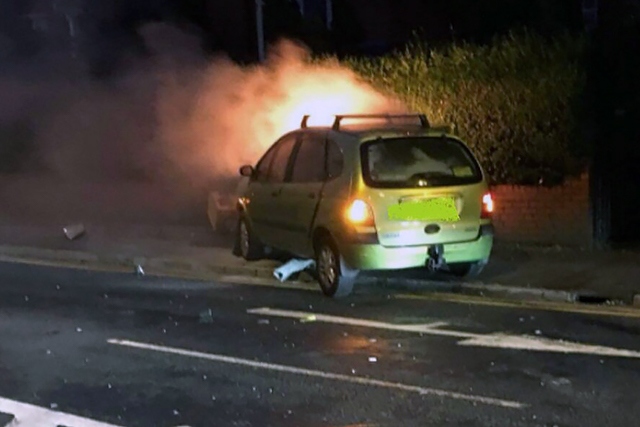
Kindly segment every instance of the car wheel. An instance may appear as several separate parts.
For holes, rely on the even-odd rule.
[[[464,278],[474,278],[478,276],[484,269],[488,261],[478,261],[476,262],[471,262],[451,264],[448,266],[450,273],[457,277]]]
[[[242,257],[246,260],[258,260],[264,256],[264,247],[253,234],[247,220],[244,218],[240,218],[238,222],[236,237],[236,241],[234,247],[234,253]]]
[[[348,267],[339,253],[336,245],[328,236],[320,239],[316,247],[316,276],[322,291],[327,296],[337,298],[349,296],[352,293],[353,287],[358,275],[359,271]]]

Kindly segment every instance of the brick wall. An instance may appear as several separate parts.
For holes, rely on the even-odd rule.
[[[579,178],[569,180],[562,186],[551,188],[515,186],[494,186],[492,190],[496,206],[494,217],[497,239],[503,241],[529,243],[556,244],[575,246],[590,246],[592,242],[592,227],[589,203],[589,176],[585,174]]]

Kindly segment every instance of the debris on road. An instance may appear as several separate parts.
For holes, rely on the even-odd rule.
[[[144,276],[145,274],[143,267],[139,264],[137,264],[135,270],[136,275],[140,276]]]
[[[374,356],[368,358],[369,363],[370,362],[373,363],[377,362],[377,357],[372,357]]]
[[[209,324],[213,323],[212,311],[209,307],[209,309],[201,311],[199,315],[199,322],[202,323]]]
[[[317,319],[315,315],[308,315],[300,319],[300,322],[303,323],[315,322]]]
[[[558,378],[556,378],[551,380],[551,384],[556,387],[570,386],[571,385],[571,381],[569,379],[562,377]]]
[[[281,282],[285,281],[294,274],[315,266],[315,261],[310,259],[305,260],[297,259],[293,259],[279,267],[274,270],[274,277]]]
[[[270,321],[267,319],[259,319],[257,324],[266,325],[270,324]]]
[[[85,234],[86,230],[83,224],[75,224],[64,227],[63,230],[64,233],[67,238],[68,239],[72,241],[80,237]]]

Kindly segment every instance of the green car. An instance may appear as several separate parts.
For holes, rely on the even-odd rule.
[[[248,179],[237,205],[238,219],[235,253],[249,260],[261,259],[267,248],[277,249],[301,258],[314,259],[318,281],[325,295],[337,297],[350,294],[359,271],[401,269],[423,267],[431,271],[442,270],[461,276],[476,276],[488,262],[493,244],[492,214],[494,205],[482,168],[465,143],[441,128],[431,127],[425,115],[337,115],[332,126],[307,127],[308,115],[303,119],[301,128],[286,134],[273,144],[255,166],[246,165],[240,168],[240,174]]]

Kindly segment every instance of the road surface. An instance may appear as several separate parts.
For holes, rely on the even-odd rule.
[[[346,300],[328,300],[317,291],[198,282],[0,263],[0,426],[68,427],[289,426],[638,426],[640,406],[636,405],[640,382],[640,319],[464,303],[400,298],[381,289],[362,290]]]

